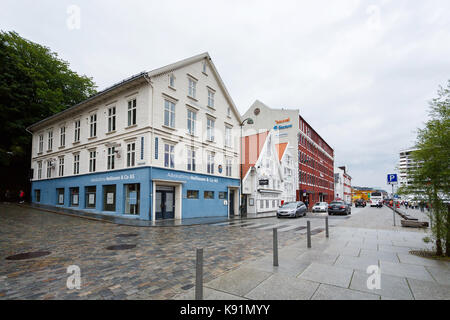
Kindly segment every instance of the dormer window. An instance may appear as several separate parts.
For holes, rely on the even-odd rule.
[[[207,64],[206,60],[205,60],[202,65],[202,72],[206,74],[207,72]]]
[[[169,87],[175,88],[175,77],[173,73],[169,74]]]

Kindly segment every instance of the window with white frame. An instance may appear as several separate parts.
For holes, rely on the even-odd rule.
[[[134,142],[132,143],[128,143],[127,146],[127,167],[131,167],[135,166],[135,144]]]
[[[214,174],[214,159],[215,155],[214,152],[207,152],[207,173],[212,174]]]
[[[96,170],[96,150],[90,150],[89,153],[89,172],[95,172]]]
[[[192,148],[188,148],[187,151],[187,170],[190,171],[196,171],[196,157],[195,150]]]
[[[115,106],[113,107],[108,108],[108,132],[112,132],[116,130],[116,108]]]
[[[207,72],[207,64],[206,59],[204,62],[203,60],[202,68],[202,72],[206,74]]]
[[[211,108],[214,108],[214,94],[215,94],[213,90],[208,89],[208,104],[207,106]]]
[[[80,120],[76,120],[75,123],[74,140],[74,142],[79,142],[80,140],[80,132],[81,122]]]
[[[229,106],[227,109],[227,116],[230,117],[231,117],[231,109]]]
[[[136,99],[134,99],[129,101],[128,102],[128,126],[136,125]]]
[[[175,126],[175,105],[172,101],[166,100],[165,99],[164,106],[164,125],[169,127],[174,128]]]
[[[64,147],[65,145],[65,135],[66,127],[64,126],[60,128],[60,147]]]
[[[65,160],[63,156],[61,157],[59,157],[59,166],[58,170],[59,176],[60,177],[64,176],[64,164]]]
[[[212,141],[214,141],[214,133],[215,121],[212,119],[211,118],[207,118],[207,140]]]
[[[193,98],[196,98],[196,88],[197,82],[191,78],[188,78],[188,95]]]
[[[173,73],[169,75],[169,86],[173,88],[175,88],[175,77]]]
[[[48,150],[51,151],[53,146],[53,131],[49,131],[48,134]]]
[[[197,112],[194,111],[190,109],[188,109],[187,112],[187,126],[189,134],[194,135],[195,135],[196,129],[196,122]]]
[[[231,127],[225,126],[225,146],[228,147],[232,147],[231,141],[232,143],[231,132]]]
[[[38,161],[38,166],[37,175],[37,179],[42,179],[42,161]]]
[[[226,158],[226,176],[231,177],[232,175],[232,159],[230,158]]]
[[[73,170],[73,174],[79,174],[79,168],[80,154],[74,154],[74,159],[73,166],[74,164]]]
[[[168,168],[174,168],[174,145],[165,143],[167,144],[164,144],[164,166]]]
[[[38,148],[38,152],[41,153],[43,152],[44,137],[43,134],[40,134],[38,140],[39,138]]]
[[[90,137],[96,137],[97,125],[97,114],[94,114],[90,115]]]
[[[52,166],[53,165],[51,160],[48,160],[47,163],[47,178],[51,178],[51,174]]]
[[[115,167],[115,147],[110,147],[108,148],[107,161],[107,169],[110,170],[114,169]]]

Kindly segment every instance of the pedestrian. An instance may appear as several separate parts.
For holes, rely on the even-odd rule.
[[[420,211],[423,212],[424,212],[424,202],[422,201],[421,200],[419,205],[420,207]]]
[[[19,195],[19,203],[24,203],[24,200],[25,194],[23,190],[20,190]]]

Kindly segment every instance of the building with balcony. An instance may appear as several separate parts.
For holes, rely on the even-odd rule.
[[[334,175],[335,179],[334,184],[335,188],[334,197],[335,200],[342,200],[348,203],[352,203],[352,194],[351,177],[346,170],[346,166],[341,166],[337,168],[336,167]]]
[[[204,53],[149,72],[143,72],[114,85],[78,104],[30,126],[28,130],[32,133],[32,202],[47,205],[144,220],[173,219],[213,216],[225,216],[239,214],[239,133],[240,115],[208,53]]]
[[[410,148],[406,149],[400,150],[399,155],[399,161],[398,165],[399,175],[399,187],[406,186],[410,185],[410,180],[409,176],[408,171],[416,167],[416,162],[412,159],[411,154],[413,151],[418,150],[415,148]]]

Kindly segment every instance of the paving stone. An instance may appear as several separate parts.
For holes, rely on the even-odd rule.
[[[426,266],[425,268],[429,271],[438,284],[445,285],[449,285],[450,287],[450,269],[447,267],[438,266],[440,267],[434,267]]]
[[[338,286],[348,288],[353,273],[353,269],[344,268],[333,266],[316,263],[312,263],[309,267],[298,276],[298,278],[306,280]]]
[[[408,282],[410,286],[414,296],[416,300],[450,300],[450,286],[440,285],[435,282],[425,281],[414,279],[407,278]]]
[[[356,270],[360,270],[364,272],[366,271],[368,267],[374,265],[378,266],[378,260],[377,258],[367,257],[357,257],[343,256],[339,256],[334,265],[340,267],[352,269]]]
[[[291,277],[281,274],[274,274],[259,285],[247,294],[244,296],[247,298],[257,300],[306,300],[310,299],[319,286],[319,283],[314,282]]]
[[[323,253],[330,254],[337,254],[341,256],[343,255],[346,256],[351,256],[355,257],[359,256],[361,249],[358,247],[343,247],[345,246],[340,247],[336,246],[332,246],[323,251],[325,252]]]
[[[406,278],[392,276],[381,273],[380,289],[369,289],[367,284],[368,278],[372,275],[362,271],[358,270],[354,272],[351,282],[350,288],[359,291],[363,291],[372,294],[380,295],[384,298],[390,298],[400,300],[412,300],[413,296],[406,280]]]
[[[296,257],[297,258],[295,259],[304,264],[309,264],[314,262],[323,264],[327,264],[332,265],[336,260],[339,254],[335,253],[325,253],[319,250],[315,250],[311,249],[308,251]]]
[[[429,272],[425,268],[424,266],[415,265],[409,264],[398,263],[394,263],[386,261],[380,261],[380,265],[382,274],[385,274],[409,278],[434,282],[435,282]]]
[[[400,262],[396,253],[394,252],[390,252],[374,250],[362,249],[360,252],[360,257],[367,257],[374,258],[380,260],[386,261],[399,263]]]
[[[434,267],[438,267],[449,268],[449,272],[450,270],[450,262],[448,262],[424,258],[411,254],[403,254],[399,253],[398,256],[401,263],[411,264],[418,265]]]
[[[245,298],[227,293],[206,287],[204,287],[203,290],[203,299],[206,300],[246,300]],[[176,300],[194,300],[195,298],[195,289],[190,289],[189,291],[183,294],[178,295],[173,298]]]
[[[366,293],[344,288],[333,286],[331,285],[321,284],[316,292],[312,298],[312,300],[379,300],[381,296]]]

